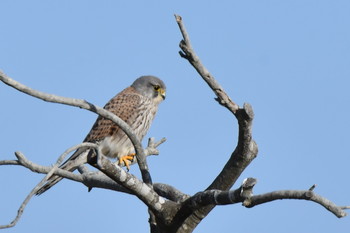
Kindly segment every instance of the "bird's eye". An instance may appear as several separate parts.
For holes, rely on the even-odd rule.
[[[154,90],[158,91],[160,88],[160,86],[159,85],[155,85],[154,88]]]

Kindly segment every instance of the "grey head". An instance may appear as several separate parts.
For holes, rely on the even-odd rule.
[[[135,80],[131,86],[135,88],[137,92],[138,92],[144,96],[151,99],[161,98],[163,100],[165,99],[166,93],[166,87],[163,81],[157,77],[148,75],[149,76],[142,76]]]

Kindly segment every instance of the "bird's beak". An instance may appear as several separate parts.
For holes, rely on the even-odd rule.
[[[158,91],[161,96],[163,99],[163,101],[166,97],[166,94],[164,89],[160,88]]]

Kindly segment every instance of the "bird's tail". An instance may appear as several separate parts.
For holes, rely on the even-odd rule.
[[[72,156],[63,163],[60,167],[62,169],[72,172],[77,169],[77,167],[87,162],[87,155],[89,150],[85,149],[86,148],[81,148],[76,151]],[[49,189],[63,179],[62,177],[56,175],[52,175],[47,181],[36,193],[36,195],[40,195],[47,191]]]

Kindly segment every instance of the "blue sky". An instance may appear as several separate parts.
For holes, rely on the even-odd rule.
[[[317,183],[315,191],[340,205],[350,205],[349,171],[350,93],[350,2],[345,0],[241,1],[130,1],[37,1],[2,0],[0,4],[0,69],[13,78],[35,89],[64,96],[84,99],[101,106],[140,75],[149,74],[161,77],[167,85],[167,99],[162,105],[148,135],[158,138],[165,137],[169,140],[159,148],[162,154],[148,159],[153,181],[171,184],[189,195],[205,189],[220,171],[236,144],[237,122],[231,114],[213,100],[214,95],[189,64],[178,55],[178,46],[181,36],[173,16],[175,12],[183,17],[194,48],[202,61],[235,102],[242,106],[245,101],[251,103],[255,112],[254,137],[259,147],[259,155],[240,177],[239,184],[246,176],[259,179],[254,192],[258,194],[281,189],[306,189]],[[147,209],[137,198],[123,194],[95,189],[88,193],[84,186],[70,181],[63,181],[42,196],[33,198],[18,225],[5,231],[10,233],[25,232],[148,232]],[[76,108],[44,102],[25,95],[0,83],[0,103],[2,107],[0,138],[2,142],[0,159],[12,159],[14,151],[20,150],[32,161],[45,165],[52,164],[65,149],[82,141],[96,118],[94,114]],[[243,233],[318,232],[349,232],[350,218],[338,219],[323,208],[311,202],[290,200],[274,202],[248,209],[238,205],[217,207],[198,227],[195,232],[239,232]],[[13,219],[21,202],[43,176],[34,174],[23,168],[4,166],[0,170],[1,199],[0,224],[6,224]],[[130,171],[139,176],[136,166]]]

